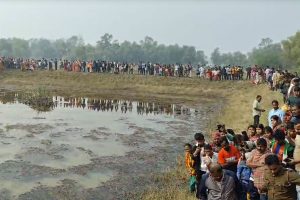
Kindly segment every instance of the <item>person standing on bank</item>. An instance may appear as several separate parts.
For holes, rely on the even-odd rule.
[[[55,58],[54,63],[55,70],[59,69],[58,68],[58,63],[57,58]]]
[[[258,126],[260,117],[261,116],[261,112],[265,112],[265,110],[261,108],[260,101],[261,103],[262,97],[261,95],[257,95],[257,96],[253,103],[253,113],[254,123],[252,123],[256,126]]]

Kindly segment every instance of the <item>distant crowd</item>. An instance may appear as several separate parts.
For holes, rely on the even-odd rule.
[[[11,58],[6,58],[2,57],[0,60],[0,64],[5,68],[10,69],[19,69],[23,71],[27,71],[28,70],[32,71],[40,69],[53,70],[61,70],[73,72],[103,73],[124,74],[131,74],[136,73],[142,75],[171,76],[191,77],[193,65],[189,64],[165,64],[145,62],[136,63],[120,62],[97,60],[91,60],[87,61],[81,60],[73,60],[43,59],[33,59]]]
[[[257,95],[253,101],[252,110],[253,123],[240,133],[235,133],[233,129],[227,129],[224,124],[217,125],[216,131],[212,133],[210,143],[203,133],[199,132],[194,135],[195,144],[188,143],[184,145],[185,149],[185,160],[186,168],[189,174],[189,190],[196,193],[197,199],[208,200],[300,200],[300,89],[300,81],[299,77],[289,73],[276,70],[271,74],[267,73],[266,80],[271,90],[279,90],[283,95],[284,105],[280,106],[277,100],[270,102],[270,108],[262,108],[261,103],[264,95]],[[262,124],[260,121],[261,113],[268,111],[267,124]],[[260,71],[262,76],[266,72]]]
[[[19,69],[23,71],[46,70],[62,70],[70,72],[102,73],[125,74],[134,74],[145,75],[162,76],[185,77],[190,77],[195,76],[203,79],[207,79],[212,81],[231,80],[251,80],[256,84],[273,81],[276,84],[279,80],[283,72],[274,68],[268,67],[263,68],[255,65],[251,66],[243,66],[229,65],[217,66],[182,64],[166,64],[146,62],[133,63],[96,60],[91,60],[87,61],[81,60],[44,59],[30,59],[16,58],[0,57],[0,69]]]

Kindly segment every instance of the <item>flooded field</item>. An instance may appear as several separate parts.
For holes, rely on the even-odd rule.
[[[77,97],[64,97],[58,96],[43,98],[37,105],[31,102],[33,94],[25,94],[20,92],[6,91],[0,91],[0,199],[123,199],[139,189],[151,184],[149,178],[153,173],[158,172],[175,163],[177,154],[183,149],[182,144],[192,137],[193,133],[202,129],[210,116],[205,115],[210,112],[210,108],[198,106],[194,108],[188,108],[183,105],[163,104],[151,102],[139,102],[111,99],[104,99]]]

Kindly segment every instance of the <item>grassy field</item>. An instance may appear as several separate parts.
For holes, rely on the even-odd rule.
[[[0,87],[4,87],[8,89],[21,90],[33,89],[39,87],[46,88],[54,93],[58,93],[62,95],[72,96],[76,95],[83,96],[94,96],[112,98],[142,100],[156,100],[168,102],[171,100],[173,102],[182,102],[187,103],[196,102],[199,98],[204,99],[214,94],[209,88],[203,87],[209,83],[205,81],[201,82],[198,80],[186,78],[156,77],[150,76],[128,75],[100,74],[90,74],[67,72],[57,71],[53,72],[43,71],[28,72],[8,71],[0,75]],[[217,87],[222,85],[220,84],[214,84]]]
[[[211,101],[214,97],[223,96],[223,92],[233,89],[237,86],[235,82],[228,82],[225,84],[217,82],[211,82],[194,78],[159,77],[134,75],[126,75],[78,73],[59,71],[39,71],[31,72],[7,71],[4,73],[0,74],[0,87],[15,90],[28,90],[42,87],[54,93],[69,96],[87,96],[112,98],[155,101],[166,102],[192,104],[197,103],[200,99],[204,101]],[[239,85],[243,85],[242,81]]]
[[[89,74],[55,71],[57,72],[40,71],[32,72],[6,71],[0,75],[0,89],[21,90],[30,90],[42,87],[54,94],[73,96],[87,96],[111,98],[145,101],[156,101],[170,103],[179,103],[191,106],[219,101],[222,106],[222,112],[215,113],[215,117],[207,127],[208,132],[214,129],[217,123],[225,123],[227,128],[231,128],[237,133],[246,130],[247,126],[252,123],[252,104],[255,98],[259,94],[263,96],[262,107],[267,110],[271,110],[271,102],[274,98],[282,102],[282,98],[279,92],[270,91],[266,85],[254,85],[247,81],[235,81],[213,82],[194,78],[156,77],[150,76],[128,75],[98,74]],[[178,164],[175,168],[167,169],[164,173],[157,175],[154,179],[156,183],[157,187],[149,188],[138,198],[146,200],[154,200],[158,199],[173,200],[192,200],[196,198],[187,191],[187,175],[184,168],[182,157],[179,155],[178,160]],[[266,125],[266,121],[267,113],[264,113],[260,120]]]

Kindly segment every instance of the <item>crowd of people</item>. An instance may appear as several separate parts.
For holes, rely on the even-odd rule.
[[[263,72],[262,70],[257,70],[262,72],[261,76],[266,74],[265,79],[271,90],[279,90],[283,94],[284,104],[280,106],[277,100],[269,102],[272,108],[262,108],[261,103],[263,95],[257,95],[254,100],[252,107],[253,123],[240,133],[235,133],[233,129],[226,128],[224,124],[217,125],[215,133],[213,132],[209,142],[203,133],[199,132],[194,135],[195,144],[188,143],[184,145],[185,151],[185,162],[186,168],[189,174],[189,191],[195,192],[197,199],[208,200],[300,200],[300,89],[300,78],[285,71],[275,70],[276,75]],[[267,119],[268,123],[262,125],[260,117],[263,112],[268,112]],[[251,79],[251,70],[250,77],[246,77]]]
[[[76,72],[102,73],[127,74],[131,74],[135,73],[143,75],[172,76],[182,76],[191,77],[191,74],[193,66],[190,64],[165,64],[146,62],[133,63],[123,62],[110,61],[96,60],[80,60],[44,59],[32,59],[14,58],[10,58],[0,57],[0,68],[15,69],[21,69],[23,72],[28,70],[32,71],[40,69],[53,70],[62,70]]]
[[[49,71],[62,70],[72,72],[101,73],[128,74],[136,74],[145,75],[164,76],[187,77],[197,76],[195,77],[206,79],[213,81],[228,80],[243,80],[241,79],[251,80],[256,84],[273,81],[275,84],[280,81],[282,74],[279,70],[276,70],[267,66],[263,68],[255,65],[251,66],[227,65],[217,66],[219,65],[209,65],[175,64],[166,64],[146,62],[133,63],[97,60],[91,60],[87,61],[78,59],[76,60],[48,59],[43,58],[41,59],[26,59],[20,58],[0,57],[0,71],[4,69],[19,69],[23,71],[31,70],[29,71],[40,70],[51,70]]]

